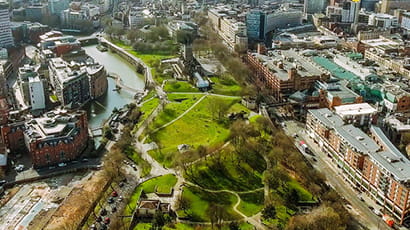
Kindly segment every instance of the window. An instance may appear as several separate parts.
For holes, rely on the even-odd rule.
[[[64,161],[65,159],[65,155],[64,151],[61,151],[60,154],[60,160]]]
[[[45,157],[46,159],[47,164],[49,164],[51,161],[49,153],[46,153]]]

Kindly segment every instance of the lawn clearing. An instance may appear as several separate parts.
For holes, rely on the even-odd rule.
[[[300,199],[300,201],[315,201],[315,200],[312,194],[302,186],[299,182],[292,178],[288,183],[287,181],[288,188],[291,189],[293,188],[294,189],[298,192]]]
[[[236,220],[241,218],[233,209],[233,205],[237,202],[237,198],[233,195],[225,192],[215,193],[206,192],[198,188],[187,186],[189,187],[184,187],[182,195],[185,198],[189,201],[189,207],[186,211],[182,210],[177,211],[179,217],[186,217],[193,221],[210,221],[210,218],[208,208],[212,202],[213,203],[219,205],[223,214],[225,220]]]
[[[197,184],[202,187],[214,190],[226,189],[236,191],[247,191],[257,189],[263,187],[262,182],[262,174],[265,169],[265,163],[262,157],[252,158],[251,159],[256,162],[250,162],[254,167],[242,160],[239,160],[235,153],[222,151],[219,156],[215,155],[199,162],[191,166],[186,171],[186,178],[192,182]]]
[[[224,124],[218,123],[212,114],[209,108],[209,105],[215,97],[213,96],[209,96],[200,103],[183,117],[170,125],[162,129],[155,133],[151,134],[151,139],[157,143],[160,148],[154,151],[155,152],[152,156],[159,162],[164,164],[170,168],[172,161],[164,161],[167,157],[160,157],[161,155],[168,156],[177,151],[177,146],[181,144],[187,144],[195,148],[200,145],[209,146],[222,143],[229,137],[229,128]],[[227,98],[222,98],[223,101],[231,106],[238,101],[237,99]]]
[[[160,100],[159,98],[153,98],[153,99],[145,101],[145,102],[140,108],[140,110],[142,113],[141,117],[139,119],[139,123],[138,121],[137,127],[141,127],[140,126],[143,122],[155,109],[159,104]]]
[[[164,86],[164,90],[167,92],[199,92],[199,90],[188,82],[186,81],[167,81],[165,85]]]
[[[230,95],[235,96],[239,96],[241,93],[242,88],[237,83],[232,77],[225,77],[227,78],[221,77],[211,77],[210,79],[213,83],[211,92],[212,92],[216,94]]]
[[[155,188],[156,186],[158,190],[163,191],[168,191],[173,188],[174,185],[176,184],[177,180],[176,176],[172,174],[169,174],[151,179],[139,185],[135,190],[130,198],[125,210],[124,215],[131,215],[132,213],[132,209],[135,209],[141,195],[142,191],[144,191],[144,193],[153,193],[155,192]]]
[[[254,215],[261,211],[263,209],[264,205],[264,192],[263,190],[251,193],[239,194],[241,201],[238,207],[238,210],[244,214],[249,217]]]

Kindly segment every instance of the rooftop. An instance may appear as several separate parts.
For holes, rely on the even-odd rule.
[[[330,110],[326,108],[321,108],[323,109],[319,109],[309,110],[310,113],[323,124],[327,127],[330,128],[338,127],[343,125],[344,123],[344,122],[340,117],[333,114]]]
[[[410,180],[410,160],[405,157],[390,141],[384,134],[382,130],[379,127],[373,126],[370,129],[372,133],[378,137],[382,142],[386,149],[385,151],[372,153],[370,155],[371,159],[379,166],[385,169],[393,175],[397,180],[402,181],[406,181]]]
[[[277,51],[269,52],[269,56],[264,55],[256,53],[251,54],[260,60],[259,61],[264,63],[264,65],[270,69],[279,79],[284,81],[289,80],[288,70],[291,70],[292,68],[296,69],[299,75],[303,77],[312,76],[316,76],[320,75],[324,73],[321,69],[307,59],[301,54],[293,50],[283,50]]]
[[[379,147],[375,141],[368,136],[368,135],[358,128],[357,128],[351,124],[335,128],[336,132],[353,148],[357,151],[367,155],[367,154],[378,151]]]
[[[334,107],[335,111],[335,113],[342,117],[346,116],[357,115],[371,114],[377,112],[377,110],[367,103],[359,103],[357,104],[353,104],[337,106]]]

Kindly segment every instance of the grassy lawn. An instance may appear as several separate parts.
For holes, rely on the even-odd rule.
[[[229,77],[222,78],[218,77],[210,77],[211,81],[215,84],[212,85],[212,91],[210,91],[217,94],[230,95],[239,96],[241,93],[242,88],[237,83],[233,78]]]
[[[264,223],[268,225],[272,224],[277,226],[281,226],[283,227],[278,229],[280,229],[284,228],[288,222],[291,216],[295,214],[295,211],[289,209],[282,205],[280,205],[275,207],[276,209],[277,214],[276,215],[277,218],[273,219],[263,220],[263,224]]]
[[[150,173],[151,169],[151,165],[141,157],[139,153],[137,153],[134,147],[130,146],[125,150],[125,154],[140,167],[141,171],[139,176],[144,177]]]
[[[221,206],[222,212],[223,212],[224,220],[233,220],[241,218],[233,209],[233,205],[237,202],[237,198],[233,194],[223,192],[219,193],[212,193],[206,192],[198,188],[194,187],[184,187],[182,196],[186,198],[189,202],[189,208],[184,213],[184,210],[179,210],[178,213],[179,216],[187,217],[193,221],[209,221],[210,218],[207,212],[209,206],[212,202],[216,204]]]
[[[229,135],[229,131],[226,125],[218,123],[214,118],[209,109],[209,105],[215,97],[209,96],[200,103],[183,117],[169,126],[166,127],[151,135],[151,139],[157,143],[160,148],[151,152],[156,160],[170,168],[172,159],[171,155],[177,151],[177,146],[181,144],[187,144],[195,148],[200,145],[208,146],[223,143]],[[225,103],[232,105],[237,101],[236,99],[224,98]]]
[[[143,99],[142,101],[145,101],[156,96],[157,96],[156,91],[154,90],[150,90],[147,94]]]
[[[191,166],[190,168],[186,170],[186,176],[188,180],[203,187],[215,190],[226,189],[236,191],[247,191],[263,187],[262,182],[262,174],[265,169],[265,163],[262,157],[257,157],[251,158],[247,163],[243,160],[239,161],[235,153],[227,152],[222,152],[218,163],[218,156],[212,156]]]
[[[199,92],[199,90],[188,82],[184,81],[167,81],[165,85],[164,86],[164,90],[167,92]]]
[[[294,189],[298,192],[300,199],[300,201],[313,201],[315,200],[312,194],[302,186],[299,182],[294,179],[292,179],[286,184],[288,184],[288,188],[291,189],[293,188]]]
[[[152,226],[152,224],[150,223],[139,223],[132,229],[135,230],[150,230]]]
[[[262,190],[263,191],[252,192],[254,193],[239,194],[240,198],[241,196],[241,201],[238,207],[239,212],[240,211],[247,216],[252,216],[256,214],[262,210],[264,206],[264,191]]]
[[[194,103],[202,97],[202,95],[169,94],[168,99],[172,102],[167,104],[162,112],[156,117],[154,121],[150,126],[151,129],[155,129],[162,126],[167,123],[171,121],[177,117],[192,106]]]
[[[168,191],[176,184],[177,180],[176,176],[172,174],[168,174],[162,176],[151,179],[147,181],[146,181],[137,187],[130,198],[125,210],[124,215],[131,215],[132,213],[131,207],[133,210],[136,206],[143,190],[146,193],[151,193],[155,192],[155,188],[156,186],[158,190],[163,191]]]
[[[154,98],[150,100],[147,100],[140,108],[140,110],[142,113],[141,117],[139,119],[139,123],[138,121],[137,127],[139,127],[143,122],[155,109],[159,104],[160,100],[159,98]]]

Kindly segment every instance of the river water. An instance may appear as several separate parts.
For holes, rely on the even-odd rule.
[[[111,78],[108,78],[108,87],[107,94],[97,100],[92,102],[85,108],[88,112],[89,126],[92,128],[100,127],[104,121],[108,119],[111,113],[114,108],[120,108],[129,103],[134,101],[132,93],[122,89],[120,92],[114,91],[115,87],[115,80]],[[89,56],[95,59],[95,61],[105,66],[108,73],[114,73],[120,76],[124,84],[136,89],[143,90],[144,88],[144,81],[143,76],[137,74],[134,67],[116,54],[109,52],[111,51],[103,52],[97,51],[96,45],[83,47],[83,48]]]

